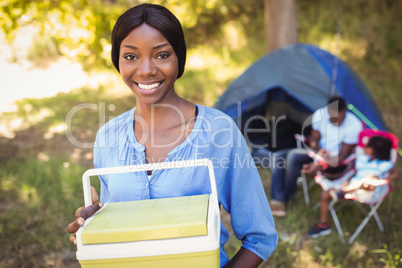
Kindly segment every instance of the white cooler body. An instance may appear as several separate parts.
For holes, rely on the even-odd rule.
[[[76,256],[82,267],[145,267],[149,268],[158,267],[219,267],[220,227],[220,217],[216,186],[212,163],[206,159],[198,159],[185,161],[171,162],[167,167],[167,163],[160,163],[132,166],[119,167],[96,169],[91,169],[84,173],[83,177],[85,204],[87,206],[91,204],[90,188],[89,177],[97,175],[149,170],[195,166],[208,166],[212,191],[209,197],[207,217],[207,234],[195,236],[128,242],[105,243],[95,244],[84,244],[82,240],[82,233],[85,228],[96,216],[99,213],[110,204],[106,203],[101,210],[85,221],[85,225],[80,228],[77,232],[77,249]]]

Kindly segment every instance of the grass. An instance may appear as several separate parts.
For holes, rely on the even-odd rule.
[[[83,171],[82,167],[75,165],[64,167],[62,159],[53,159],[46,162],[41,162],[34,158],[29,158],[22,162],[15,160],[2,166],[1,179],[2,192],[1,199],[2,204],[0,220],[1,224],[1,236],[2,246],[0,266],[7,267],[45,267],[55,260],[48,254],[62,252],[68,257],[65,261],[75,262],[72,253],[68,252],[73,249],[63,241],[67,238],[65,231],[65,221],[64,212],[71,213],[82,203],[76,197],[81,187],[79,180],[71,178],[78,178]]]
[[[387,221],[387,208],[389,199],[386,199],[379,209],[379,214],[386,227],[385,234],[379,231],[374,219],[371,219],[352,245],[341,242],[330,216],[333,231],[331,235],[317,239],[311,239],[307,237],[307,230],[318,221],[319,211],[305,205],[303,193],[299,188],[294,200],[288,205],[288,216],[284,218],[275,218],[276,226],[281,239],[275,252],[262,267],[384,267],[386,262],[391,267],[397,267],[395,258],[400,259],[401,240],[400,219],[398,212],[401,208],[401,200],[397,193],[393,193],[390,217]],[[350,237],[365,216],[358,208],[351,203],[337,211],[346,239]],[[313,206],[319,200],[320,188],[315,184],[309,191]],[[259,170],[263,180],[269,185],[270,177],[269,170]],[[400,191],[401,181],[396,181],[396,191]],[[269,198],[269,188],[266,194]],[[401,168],[400,161],[397,167]],[[381,260],[383,254],[386,258]],[[379,249],[379,253],[374,253]]]

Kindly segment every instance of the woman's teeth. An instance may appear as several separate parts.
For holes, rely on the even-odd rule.
[[[159,86],[161,84],[159,83],[153,83],[155,84],[148,85],[142,84],[138,84],[138,85],[141,89],[150,90],[155,88]]]

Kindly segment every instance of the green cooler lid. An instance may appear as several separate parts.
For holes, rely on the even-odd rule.
[[[95,216],[84,229],[82,233],[82,240],[83,244],[94,244],[124,242],[149,240],[173,238],[207,235],[207,219],[209,195],[199,195],[180,197],[111,203],[107,204],[102,211]]]

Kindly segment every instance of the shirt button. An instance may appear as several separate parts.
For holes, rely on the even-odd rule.
[[[148,187],[149,185],[149,183],[145,183],[147,184],[144,186]]]

